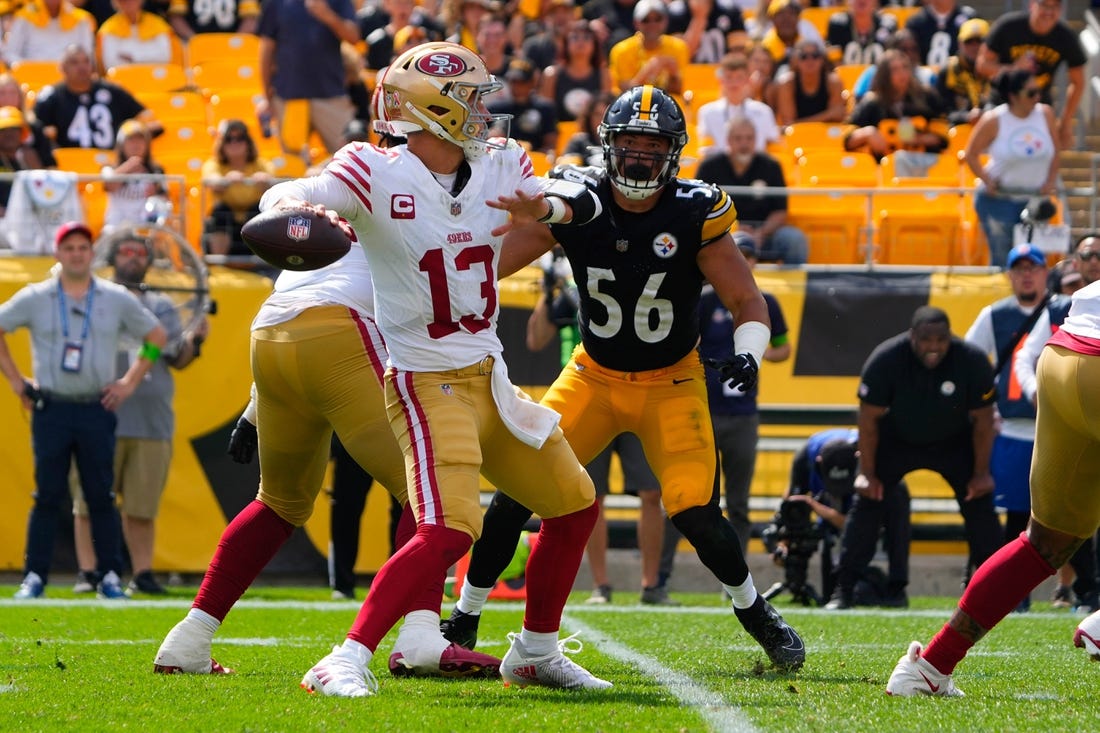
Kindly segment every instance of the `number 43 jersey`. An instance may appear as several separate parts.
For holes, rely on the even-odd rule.
[[[507,222],[508,213],[487,207],[484,202],[522,190],[531,195],[541,189],[527,154],[512,142],[506,149],[492,149],[476,160],[460,167],[455,194],[445,190],[423,163],[404,146],[384,150],[368,144],[354,143],[342,148],[319,176],[281,184],[265,193],[261,209],[285,196],[299,197],[337,212],[353,227],[366,255],[373,275],[376,320],[388,347],[391,365],[403,371],[439,371],[463,367],[503,351],[495,329],[498,315],[497,267],[503,238],[491,236],[491,230]]]
[[[608,369],[634,372],[662,368],[677,363],[695,347],[699,338],[698,305],[703,278],[695,260],[701,248],[723,237],[736,222],[736,210],[728,195],[714,186],[695,180],[675,179],[663,188],[655,207],[645,212],[628,212],[614,204],[610,182],[601,168],[560,166],[550,176],[583,182],[597,193],[604,211],[589,223],[577,225],[561,224],[550,227],[571,265],[580,296],[579,322],[583,345],[590,356]]]

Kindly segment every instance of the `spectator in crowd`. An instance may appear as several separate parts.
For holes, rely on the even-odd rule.
[[[1040,102],[1041,91],[1034,73],[1024,69],[1010,69],[998,76],[992,85],[999,96],[1005,101],[980,118],[969,137],[965,150],[966,164],[979,181],[974,197],[974,207],[988,243],[991,264],[996,266],[1005,261],[1013,242],[1013,231],[1030,197],[1037,195],[1050,196],[1057,191],[1059,162],[1057,128],[1052,108]],[[982,156],[989,156],[983,165]]]
[[[792,52],[789,72],[783,76],[776,85],[776,122],[781,126],[802,122],[842,122],[847,112],[843,82],[837,73],[831,70],[822,48],[813,41],[799,41]]]
[[[101,74],[113,67],[134,64],[166,64],[173,61],[173,46],[175,33],[167,21],[160,16],[144,10],[142,0],[112,0],[117,12],[105,21],[97,32],[97,56]]]
[[[355,113],[347,94],[347,79],[340,48],[341,42],[355,44],[361,41],[351,0],[272,0],[262,3],[258,29],[260,40],[259,65],[263,96],[257,107],[257,117],[277,120],[283,149],[289,154],[305,154],[310,131],[317,132],[330,155],[339,148],[344,129]]]
[[[688,47],[692,63],[716,64],[729,52],[737,50],[743,51],[743,45],[748,40],[741,8],[735,3],[728,0],[688,0],[686,14],[676,12],[676,8],[682,8],[685,3],[670,4],[670,32],[681,35]],[[687,21],[682,30],[678,21],[685,16]]]
[[[116,141],[118,130],[127,119],[138,119],[147,123],[152,135],[161,132],[162,126],[152,119],[152,114],[129,92],[116,84],[95,78],[91,53],[82,47],[68,46],[61,58],[62,81],[43,89],[35,102],[34,115],[43,126],[44,133],[53,143],[55,147],[112,148]]]
[[[517,58],[512,61],[505,76],[511,99],[501,101],[489,100],[488,109],[494,114],[511,116],[510,136],[532,150],[550,154],[555,151],[557,142],[557,119],[553,103],[540,97],[534,92],[537,72],[533,65],[525,59]],[[504,129],[495,134],[505,134]]]
[[[882,55],[877,65],[871,92],[858,103],[847,120],[856,128],[844,139],[844,149],[850,151],[867,151],[877,159],[898,150],[939,153],[947,144],[945,135],[933,129],[928,123],[944,114],[942,101],[934,89],[920,82],[914,74],[911,58],[900,50],[892,49]],[[899,120],[894,135],[888,135],[880,124],[885,120]]]
[[[960,33],[964,24],[977,16],[972,7],[960,4],[958,0],[925,0],[923,7],[907,19],[905,26],[919,45],[920,65],[942,69],[950,58],[958,53],[962,39]]]
[[[979,50],[989,28],[988,22],[974,17],[961,25],[958,35],[958,53],[948,58],[937,75],[936,88],[943,100],[949,122],[953,124],[974,124],[984,111],[990,99],[990,82],[976,72],[976,64]]]
[[[18,171],[44,167],[36,151],[24,142],[30,132],[22,113],[16,106],[2,106],[0,110],[0,173],[12,174]],[[14,179],[9,178],[0,180],[0,219],[5,214]]]
[[[497,10],[498,6],[495,0],[446,0],[443,7],[442,15],[448,31],[446,37],[447,41],[459,44],[473,51],[478,52],[476,35],[482,19],[488,14]]]
[[[778,68],[788,63],[790,50],[801,40],[815,41],[824,48],[824,40],[815,26],[800,17],[802,6],[798,0],[770,0],[767,6],[767,17],[770,22],[770,26],[763,35],[760,45],[767,49]]]
[[[498,15],[486,15],[482,20],[478,28],[477,41],[481,56],[485,63],[490,73],[499,78],[505,74],[514,57],[509,51],[507,35],[507,25],[504,19]]]
[[[269,162],[261,157],[245,123],[235,119],[227,119],[220,123],[214,145],[214,155],[204,162],[201,175],[203,184],[213,195],[213,205],[204,228],[205,251],[209,254],[224,255],[252,255],[241,238],[240,229],[244,222],[259,213],[259,202],[263,194],[272,184],[272,170]]]
[[[172,454],[174,381],[171,371],[185,368],[199,356],[201,347],[208,334],[208,323],[204,317],[192,330],[184,331],[175,303],[167,295],[140,288],[156,255],[153,241],[128,230],[111,241],[108,261],[114,268],[113,281],[129,290],[158,321],[166,334],[167,344],[131,396],[117,410],[113,495],[119,499],[122,531],[133,572],[128,588],[132,592],[162,595],[165,591],[152,572],[156,520],[162,493],[167,481]],[[78,491],[73,496],[74,532],[77,559],[81,577],[91,591],[99,580],[95,575],[95,555],[88,507]],[[121,349],[118,354],[117,367],[120,378],[127,373],[137,358],[131,349]]]
[[[742,553],[747,556],[747,548],[752,532],[752,523],[749,517],[749,497],[755,468],[760,419],[757,403],[758,388],[729,387],[714,369],[705,373],[708,399],[721,471],[724,478],[726,513],[740,541]],[[704,359],[720,360],[730,358],[734,347],[734,316],[722,304],[713,287],[708,284],[703,286],[698,308],[700,328],[699,352]],[[768,292],[762,292],[770,320],[770,337],[762,357],[764,362],[781,363],[790,358],[791,348],[786,321],[778,300]],[[739,231],[733,238],[750,267],[757,262],[757,249],[754,239]]]
[[[936,80],[936,70],[922,65],[918,45],[910,30],[903,28],[896,31],[886,44],[886,50],[895,49],[903,53],[910,60],[914,75],[921,84],[934,87]],[[879,65],[875,63],[868,66],[858,77],[853,85],[852,95],[858,103],[871,90]]]
[[[565,53],[562,61],[544,68],[540,85],[540,94],[543,98],[554,101],[558,120],[571,121],[577,119],[582,110],[588,106],[587,101],[611,90],[611,80],[606,61],[606,57],[600,47],[598,39],[586,20],[578,20],[571,25],[566,35]]]
[[[947,314],[939,308],[923,306],[914,311],[909,331],[884,341],[871,353],[862,370],[858,394],[860,402],[858,422],[861,471],[855,483],[856,497],[842,534],[836,589],[826,608],[833,610],[851,608],[858,572],[871,561],[882,524],[909,512],[909,495],[900,483],[907,473],[921,468],[939,473],[953,490],[962,515],[972,564],[981,565],[1001,544],[1002,533],[993,504],[994,484],[989,464],[994,434],[993,406],[996,393],[990,361],[980,349],[952,335]],[[908,561],[906,556],[904,573],[890,578],[888,605],[907,606]]]
[[[569,62],[568,36],[577,21],[575,0],[550,0],[544,3],[544,12],[539,26],[542,30],[527,37],[523,42],[521,56],[529,60],[538,69],[545,69],[552,66],[559,66]],[[596,49],[602,54],[599,62],[601,66],[606,64],[606,49],[610,47],[603,45],[597,37]]]
[[[777,88],[775,80],[777,65],[770,52],[761,45],[757,44],[748,53],[748,63],[751,98],[764,103],[774,110],[777,106]]]
[[[353,119],[369,121],[371,116],[371,91],[363,77],[364,65],[363,57],[352,44],[341,44],[341,56],[345,71],[346,91],[353,108]],[[409,25],[405,29],[422,32],[419,27]]]
[[[1055,71],[1064,63],[1067,69],[1067,82],[1062,110],[1056,126],[1056,140],[1061,148],[1069,148],[1072,140],[1073,121],[1085,90],[1084,65],[1087,60],[1084,48],[1077,35],[1061,17],[1063,5],[1061,0],[1029,0],[1028,10],[1004,13],[992,25],[980,52],[977,65],[978,72],[989,79],[994,79],[999,73],[1014,68],[1034,73],[1042,104],[1053,105],[1052,88]]]
[[[260,6],[260,0],[238,0],[232,4],[232,13],[215,12],[213,6],[201,0],[169,0],[167,20],[179,38],[186,42],[195,34],[208,33],[229,33],[254,34],[257,29]]]
[[[588,0],[582,4],[581,14],[583,18],[589,21],[603,47],[609,49],[635,33],[634,13],[638,0]]]
[[[835,12],[829,19],[826,37],[826,41],[831,61],[840,64],[875,64],[884,52],[891,38],[897,30],[897,24],[894,16],[881,13],[878,0],[851,0],[846,11]]]
[[[56,162],[52,153],[52,146],[51,142],[44,133],[42,124],[26,108],[26,101],[22,87],[18,80],[9,72],[2,72],[0,76],[0,107],[14,107],[22,114],[26,128],[22,144],[29,150],[33,150],[40,164],[34,167],[51,168],[56,167]]]
[[[393,58],[399,53],[395,48],[394,40],[397,33],[407,26],[413,24],[413,17],[416,6],[415,0],[386,0],[382,5],[386,10],[388,21],[363,37],[367,48],[365,57],[366,69],[379,70],[389,65]]]
[[[668,577],[659,576],[664,537],[668,529],[661,505],[659,482],[646,460],[640,441],[634,433],[622,433],[585,466],[594,483],[601,514],[587,543],[586,551],[594,588],[586,604],[610,604],[613,592],[607,569],[607,554],[609,543],[609,528],[603,509],[605,500],[610,491],[611,454],[618,454],[623,480],[624,493],[638,497],[640,506],[637,528],[637,542],[641,557],[641,603],[658,605],[680,605],[669,597],[666,585]],[[577,317],[579,301],[570,266],[559,246],[544,255],[539,260],[544,272],[543,289],[527,322],[526,345],[532,351],[540,351],[552,342],[555,335],[559,336],[561,365],[566,366],[580,341],[579,323]]]
[[[567,142],[559,159],[559,163],[574,165],[604,166],[603,153],[598,130],[606,109],[616,97],[612,92],[606,92],[589,99],[578,115],[578,130]]]
[[[28,527],[23,581],[15,596],[18,600],[42,597],[48,582],[60,507],[69,491],[68,471],[75,456],[83,494],[89,510],[101,597],[112,599],[125,599],[119,576],[122,564],[120,521],[112,490],[117,409],[131,396],[152,367],[166,343],[165,332],[153,315],[125,288],[92,275],[92,232],[84,223],[71,222],[57,229],[54,254],[60,266],[57,275],[24,287],[0,307],[0,370],[25,409],[33,410],[31,427],[36,487]],[[6,334],[24,326],[30,331],[33,378],[24,377],[10,354]],[[116,376],[117,353],[126,337],[143,344],[123,377]]]
[[[389,8],[389,0],[380,0],[380,2],[364,2],[356,14],[355,21],[358,26],[360,37],[365,40],[369,38],[374,31],[385,26],[390,22],[391,14]],[[442,22],[431,14],[434,12],[434,2],[430,8],[427,4],[420,4],[413,0],[411,14],[407,23],[424,29],[429,40],[442,40],[444,33]],[[391,58],[397,55],[394,49],[390,49]],[[370,41],[367,41],[369,54]],[[368,62],[368,68],[372,68]],[[401,28],[397,27],[395,31]]]
[[[1065,295],[1071,295],[1086,284],[1080,272],[1075,269],[1073,257],[1069,257],[1058,262],[1050,268],[1050,275],[1048,281],[1048,289],[1055,293]]]
[[[153,175],[163,175],[164,169],[152,159],[150,147],[150,135],[147,127],[139,120],[128,120],[120,126],[115,147],[116,159],[114,165],[103,167],[104,189],[107,195],[107,203],[104,221],[104,230],[126,224],[138,224],[146,221],[145,206],[149,197],[167,193],[162,180],[112,180],[115,176],[148,174]]]
[[[636,34],[613,45],[609,55],[609,65],[612,82],[619,91],[625,91],[641,85],[652,85],[672,94],[683,93],[683,69],[691,61],[687,45],[682,39],[668,34],[668,12],[663,0],[639,0],[634,7],[633,17]]]
[[[805,234],[795,227],[787,224],[787,195],[783,193],[766,193],[768,187],[785,188],[786,182],[780,163],[769,153],[757,151],[754,146],[757,135],[751,119],[736,115],[727,123],[725,133],[727,151],[710,153],[698,166],[695,176],[704,181],[721,186],[749,186],[760,192],[752,194],[736,193],[730,195],[738,213],[738,234],[752,242],[756,254],[762,259],[792,265],[805,264],[808,254],[808,243]]]
[[[766,104],[752,98],[752,89],[747,59],[743,54],[733,53],[724,57],[718,69],[721,97],[700,107],[696,118],[696,136],[699,142],[699,152],[703,155],[727,150],[726,124],[734,115],[748,118],[753,124],[756,136],[754,143],[756,151],[764,151],[768,143],[779,139],[780,135],[773,110]]]
[[[9,67],[21,61],[53,61],[62,57],[70,46],[76,46],[90,53],[95,47],[96,20],[90,13],[66,0],[41,0],[23,4],[11,19],[3,46],[3,58]]]
[[[1100,432],[1095,417],[1100,411],[1100,359],[1100,285],[1093,284],[1074,295],[1068,317],[1059,331],[1050,340],[1039,361],[1039,385],[1035,451],[1030,473],[1032,512],[1027,531],[1000,549],[972,578],[950,619],[924,648],[915,640],[898,662],[886,686],[886,693],[897,696],[936,695],[951,697],[962,696],[951,678],[956,666],[972,647],[1020,603],[1038,584],[1050,576],[1089,538],[1095,535],[1100,524],[1100,501],[1097,496],[1095,478],[1100,471]],[[1095,610],[1078,625],[1072,641],[1094,659],[1100,659],[1100,611]]]

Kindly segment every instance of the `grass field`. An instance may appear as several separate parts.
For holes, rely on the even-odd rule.
[[[194,589],[174,589],[168,600],[112,603],[65,598],[63,590],[51,588],[51,601],[9,602],[14,586],[0,588],[0,731],[272,731],[555,731],[870,731],[1100,731],[1096,694],[1100,668],[1070,643],[1078,618],[1038,602],[1032,613],[1010,616],[971,653],[954,675],[967,696],[960,699],[892,699],[883,692],[888,675],[911,639],[928,640],[953,608],[954,599],[914,599],[911,610],[834,612],[779,606],[808,644],[808,662],[800,674],[785,676],[765,670],[765,657],[715,594],[677,594],[684,608],[657,608],[621,603],[600,607],[586,606],[578,592],[566,610],[562,634],[579,632],[585,646],[575,659],[616,686],[606,692],[574,693],[536,688],[506,688],[498,682],[391,678],[385,666],[393,636],[384,641],[371,667],[382,685],[377,697],[349,700],[306,695],[297,685],[303,673],[343,637],[358,604],[326,601],[326,589],[256,588],[232,611],[215,640],[215,658],[238,672],[230,677],[162,676],[151,674],[152,659],[165,632],[186,613]],[[478,649],[501,657],[507,648],[506,634],[519,628],[523,611],[517,604],[491,604],[482,623]]]

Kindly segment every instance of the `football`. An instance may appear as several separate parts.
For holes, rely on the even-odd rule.
[[[270,209],[252,218],[244,224],[241,231],[242,239],[256,255],[271,265],[282,269],[298,271],[315,270],[337,261],[349,252],[351,241],[342,227],[334,225],[327,219],[319,216],[311,209]]]

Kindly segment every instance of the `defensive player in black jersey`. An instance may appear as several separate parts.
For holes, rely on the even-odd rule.
[[[719,509],[715,480],[716,458],[703,369],[696,347],[700,336],[697,309],[703,279],[710,282],[736,320],[734,357],[712,364],[732,386],[751,388],[770,335],[766,304],[729,232],[737,216],[728,194],[711,185],[675,177],[687,138],[682,111],[670,95],[650,85],[627,91],[608,107],[599,129],[605,168],[560,167],[551,175],[582,184],[597,193],[604,210],[587,224],[555,223],[548,228],[533,218],[546,212],[543,221],[562,221],[539,197],[503,198],[489,206],[508,209],[513,217],[500,264],[501,275],[515,271],[560,241],[571,264],[579,292],[581,344],[541,402],[560,413],[564,434],[581,462],[589,462],[620,432],[635,432],[662,487],[662,500],[670,518],[732,597],[735,616],[781,670],[797,670],[804,663],[805,649],[801,638],[756,591],[735,532]],[[450,640],[473,647],[481,605],[512,556],[520,531],[532,512],[498,492],[487,512],[456,610],[441,627]]]

